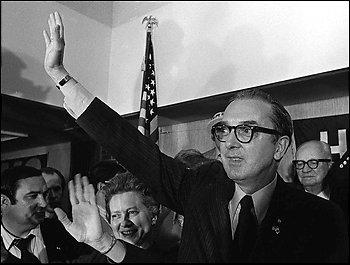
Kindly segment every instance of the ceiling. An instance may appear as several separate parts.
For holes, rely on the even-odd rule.
[[[132,19],[137,18],[141,16],[147,15],[147,13],[151,11],[173,2],[174,1],[55,1],[88,17],[106,25],[112,27],[126,23],[130,22]]]

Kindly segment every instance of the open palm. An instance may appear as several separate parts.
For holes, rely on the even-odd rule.
[[[75,181],[74,185],[72,180],[68,183],[70,201],[72,205],[72,216],[73,220],[71,222],[65,213],[59,208],[55,208],[55,212],[67,231],[74,237],[77,241],[82,242],[89,244],[97,241],[101,238],[103,233],[101,223],[98,207],[97,208],[95,194],[93,186],[89,183],[87,177],[80,177],[80,173],[75,176]]]
[[[49,73],[63,66],[63,57],[65,44],[64,37],[64,29],[63,25],[62,20],[58,12],[50,14],[48,22],[50,31],[50,37],[45,29],[43,30],[44,40],[45,38],[46,49],[44,62],[44,66],[45,70]]]

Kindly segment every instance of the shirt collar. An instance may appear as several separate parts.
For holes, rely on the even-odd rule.
[[[327,194],[323,191],[322,191],[316,195],[318,196],[325,199],[329,200],[329,196],[327,196]]]
[[[261,223],[265,216],[268,209],[271,198],[276,186],[277,180],[277,174],[274,179],[267,185],[262,188],[251,195],[253,200],[255,213],[259,224]],[[233,211],[235,212],[240,201],[247,194],[243,191],[242,190],[236,182],[235,185],[235,192],[233,197],[232,200]]]
[[[8,250],[13,246],[14,242],[15,239],[19,239],[20,238],[14,235],[4,227],[2,223],[1,224],[1,235],[6,249]],[[37,226],[37,227],[31,230],[25,238],[26,238],[31,234],[33,234],[34,235],[36,239],[42,239],[41,231],[40,229],[40,225]]]

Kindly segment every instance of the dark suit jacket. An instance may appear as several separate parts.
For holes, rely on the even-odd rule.
[[[92,253],[93,249],[86,245],[82,243],[77,242],[65,229],[61,223],[55,218],[53,219],[46,219],[40,226],[44,242],[46,247],[49,263],[55,263],[70,262],[84,254],[88,254]],[[21,260],[17,258],[10,253],[4,249],[3,242],[1,242],[2,246],[2,262],[7,263],[21,263]]]
[[[112,153],[123,166],[150,185],[157,200],[162,204],[184,216],[185,220],[183,229],[178,262],[231,262],[234,258],[228,204],[234,193],[234,182],[228,178],[222,164],[217,161],[206,164],[195,171],[187,168],[182,164],[161,153],[157,145],[143,135],[114,111],[96,97],[83,114],[78,118],[77,123],[94,139],[106,149]],[[285,184],[279,176],[275,190],[266,216],[259,228],[256,244],[250,258],[254,262],[307,262],[348,261],[348,238],[347,229],[338,206],[328,201],[297,190]]]

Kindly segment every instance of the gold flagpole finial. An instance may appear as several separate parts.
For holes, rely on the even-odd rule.
[[[147,16],[143,18],[142,23],[142,25],[145,21],[146,22],[146,26],[147,32],[151,32],[153,29],[155,24],[158,28],[158,20],[154,17],[151,15],[149,16],[147,18]]]

